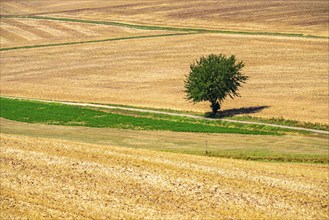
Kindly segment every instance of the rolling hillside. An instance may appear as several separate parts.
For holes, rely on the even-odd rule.
[[[130,39],[118,41],[93,43],[22,50],[2,51],[1,64],[1,95],[75,101],[132,105],[145,107],[162,108],[203,112],[209,111],[208,103],[194,105],[185,100],[183,83],[184,77],[189,72],[189,64],[202,55],[212,53],[236,54],[239,60],[243,60],[246,64],[245,72],[250,78],[248,82],[241,90],[241,98],[225,102],[222,110],[236,108],[264,106],[264,110],[252,115],[268,118],[272,117],[296,120],[306,122],[328,123],[328,107],[327,98],[329,93],[328,88],[328,61],[327,39],[306,39],[283,37],[213,34],[194,34],[179,36],[166,36],[155,38]]]
[[[147,0],[99,1],[52,0],[42,1],[7,0],[2,2],[1,14],[28,15],[52,15],[60,17],[68,17],[103,20],[120,21],[129,23],[163,25],[172,26],[205,28],[247,31],[254,31],[277,32],[308,34],[322,36],[329,36],[328,29],[328,14],[329,6],[326,0],[307,1],[303,0],[284,1],[270,0],[265,1],[259,0],[253,0],[249,1],[239,0],[228,1],[222,0],[217,1],[205,0],[180,1],[170,0],[163,0],[151,1]]]
[[[329,219],[328,163],[329,159],[329,102],[329,53],[328,49],[329,31],[329,5],[327,0],[249,0],[193,0],[189,1],[149,0],[94,1],[90,0],[1,0],[0,7],[0,164],[1,179],[0,202],[0,219],[212,219],[298,219]],[[214,118],[204,118],[210,110],[208,102],[194,104],[185,100],[184,81],[192,63],[207,54],[234,55],[246,65],[242,72],[250,78],[239,90],[241,97],[223,102],[219,114]]]

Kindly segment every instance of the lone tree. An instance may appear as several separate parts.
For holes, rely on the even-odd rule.
[[[212,54],[206,57],[202,56],[198,62],[190,64],[190,72],[184,81],[185,85],[185,91],[187,94],[187,99],[193,101],[194,103],[204,101],[208,101],[212,104],[210,106],[212,109],[212,115],[215,116],[225,98],[228,96],[232,98],[239,95],[237,91],[241,84],[246,82],[245,81],[249,78],[240,72],[244,66],[244,63],[242,61],[237,63],[236,59],[234,55],[227,57],[222,54],[216,55]]]

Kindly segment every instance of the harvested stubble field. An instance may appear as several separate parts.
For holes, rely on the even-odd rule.
[[[328,165],[292,164],[251,162],[228,159],[223,159],[149,151],[79,143],[66,141],[1,134],[1,218],[8,218],[72,218],[76,219],[95,218],[163,218],[167,219],[190,218],[242,218],[303,219],[307,218],[318,219],[325,219],[329,217],[327,212],[329,197],[327,189],[328,177]]]
[[[65,46],[24,50],[1,51],[1,94],[5,95],[60,100],[121,104],[140,106],[205,112],[209,110],[208,103],[193,105],[185,100],[183,83],[184,77],[189,72],[189,64],[202,55],[213,53],[235,54],[238,58],[246,63],[245,72],[250,78],[247,84],[240,90],[243,97],[224,103],[223,109],[254,107],[264,106],[264,110],[252,115],[264,117],[276,117],[307,122],[328,123],[328,73],[329,67],[328,60],[329,56],[327,48],[328,41],[324,39],[308,39],[281,37],[212,34],[196,34],[192,35],[139,39],[83,45]]]
[[[119,38],[137,36],[164,34],[173,33],[168,31],[150,30],[144,30],[98,24],[92,24],[71,22],[47,20],[43,20],[19,18],[14,19],[12,18],[1,18],[0,28],[1,38],[1,48],[36,45],[39,45],[68,42],[78,42],[92,40],[99,40],[111,38]]]
[[[264,32],[278,32],[308,34],[322,36],[328,36],[328,16],[329,6],[326,0],[308,1],[302,0],[285,1],[269,0],[265,1],[259,0],[236,0],[230,1],[220,0],[216,1],[208,0],[178,1],[174,0],[160,0],[154,1],[144,0],[100,1],[50,0],[40,2],[35,0],[30,1],[18,0],[15,1],[9,0],[2,1],[1,14],[38,15],[54,15],[60,17],[69,17],[99,20],[107,20],[118,21],[141,24],[148,24],[172,26],[233,30],[239,31]]]

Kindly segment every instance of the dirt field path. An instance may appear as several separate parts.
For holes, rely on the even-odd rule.
[[[312,129],[297,127],[288,126],[273,124],[264,123],[256,122],[244,121],[228,119],[220,119],[206,118],[202,116],[191,115],[191,114],[176,113],[161,111],[145,109],[136,108],[124,107],[107,105],[101,104],[81,103],[77,102],[55,101],[39,99],[25,98],[5,97],[8,98],[17,99],[30,100],[43,102],[50,103],[57,103],[61,104],[77,106],[86,107],[92,107],[110,109],[116,109],[132,111],[143,112],[159,114],[163,114],[172,116],[185,117],[200,119],[207,120],[220,120],[229,122],[247,124],[262,125],[281,128],[295,130],[306,131],[316,133],[325,134],[329,134],[329,132],[328,131]]]
[[[1,171],[1,186],[0,215],[2,219],[24,218],[35,219],[45,218],[58,219],[115,219],[119,218],[134,219],[144,218],[155,219],[222,219],[328,219],[328,213],[329,197],[327,188],[328,180],[328,165],[267,163],[224,159],[131,149],[127,148],[88,144],[57,140],[13,135],[1,134],[1,147],[0,151]]]

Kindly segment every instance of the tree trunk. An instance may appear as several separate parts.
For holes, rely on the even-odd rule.
[[[212,116],[215,117],[216,115],[216,114],[220,108],[220,104],[216,101],[213,101],[211,104],[212,112]]]

